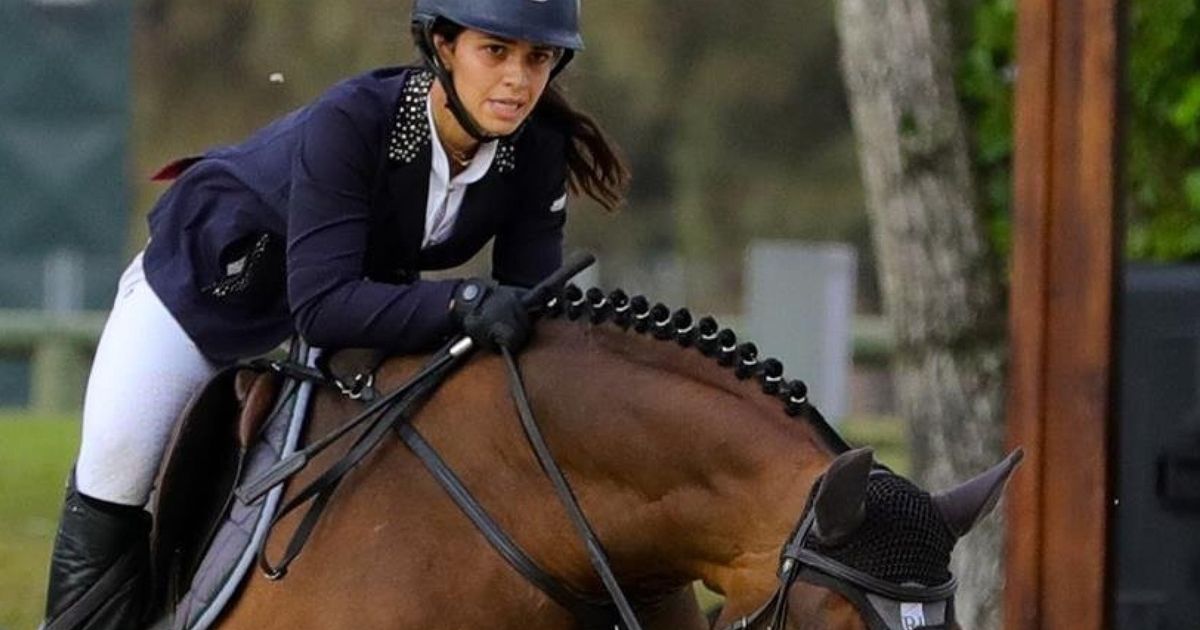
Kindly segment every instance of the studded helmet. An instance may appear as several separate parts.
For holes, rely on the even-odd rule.
[[[579,30],[580,0],[414,0],[412,26],[414,39],[427,65],[438,77],[447,93],[452,112],[467,132],[480,141],[496,139],[484,131],[465,109],[453,85],[452,77],[437,54],[432,33],[435,24],[440,18],[465,27],[503,37],[556,47],[562,49],[562,55],[551,74],[551,78],[558,74],[571,60],[575,52],[583,49],[583,41]]]

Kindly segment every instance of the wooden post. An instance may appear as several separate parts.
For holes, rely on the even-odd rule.
[[[1014,241],[1010,328],[1012,351],[1008,421],[1010,442],[1025,447],[1028,458],[1010,488],[1005,616],[1009,628],[1097,630],[1107,627],[1110,617],[1109,533],[1111,521],[1110,469],[1115,293],[1119,238],[1116,224],[1120,0],[1019,0],[1014,181]]]
[[[37,414],[47,417],[58,417],[78,412],[82,403],[82,396],[88,375],[87,354],[79,348],[79,344],[69,339],[55,338],[44,338],[35,345],[31,358],[30,408]]]

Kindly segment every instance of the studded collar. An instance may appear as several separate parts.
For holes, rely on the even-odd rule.
[[[430,147],[433,136],[427,112],[427,103],[432,85],[435,79],[433,73],[425,69],[418,69],[409,73],[402,88],[394,123],[390,132],[387,151],[389,161],[406,165],[412,163],[422,152]],[[507,139],[500,139],[492,166],[500,175],[516,169],[516,147]]]

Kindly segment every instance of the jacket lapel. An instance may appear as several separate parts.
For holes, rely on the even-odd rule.
[[[385,184],[375,204],[374,218],[371,223],[369,236],[371,257],[367,267],[374,272],[390,273],[398,269],[411,273],[419,269],[419,255],[425,228],[425,211],[428,194],[431,154],[428,145],[408,164],[391,164],[385,175]]]
[[[426,100],[434,79],[432,74],[424,70],[414,70],[406,77],[397,101],[397,108],[389,134],[384,160],[384,188],[376,202],[377,221],[373,222],[371,240],[379,254],[381,269],[389,272],[398,269],[413,273],[418,269],[420,252],[425,226],[425,215],[432,159],[431,136],[426,110]]]

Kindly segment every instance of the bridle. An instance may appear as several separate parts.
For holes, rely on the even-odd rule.
[[[750,616],[741,618],[728,626],[727,630],[784,630],[788,617],[788,596],[792,586],[798,581],[830,589],[846,598],[865,621],[869,630],[936,630],[954,628],[954,596],[958,581],[952,576],[939,585],[899,584],[878,578],[828,557],[812,547],[811,542],[816,521],[811,499],[797,526],[782,549],[778,571],[779,585],[767,602]],[[821,482],[818,478],[809,496],[815,496]],[[891,471],[877,470],[870,475],[891,475]]]

